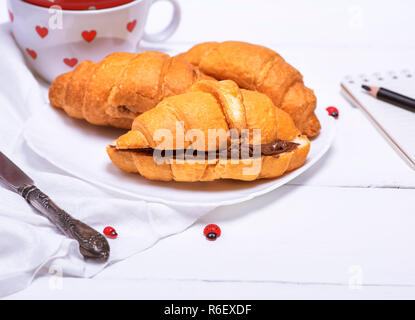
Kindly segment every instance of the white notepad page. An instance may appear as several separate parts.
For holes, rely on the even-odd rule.
[[[363,74],[355,76],[346,76],[341,84],[344,92],[349,99],[353,104],[361,109],[377,128],[382,135],[386,138],[391,145],[407,163],[409,166],[415,170],[415,111],[411,111],[403,108],[392,105],[374,98],[361,88],[361,84],[383,87],[410,97],[415,99],[415,73],[408,70],[401,70],[403,71],[378,72],[371,74]]]

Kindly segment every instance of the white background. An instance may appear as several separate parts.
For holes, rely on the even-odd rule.
[[[392,1],[340,1],[202,0],[181,0],[183,15],[178,32],[160,47],[189,46],[193,43],[210,40],[243,40],[270,46],[278,51],[304,74],[306,83],[315,90],[319,100],[319,109],[333,104],[340,109],[336,142],[326,157],[309,172],[296,179],[294,183],[254,200],[234,206],[217,209],[183,233],[161,241],[151,249],[109,268],[92,280],[64,278],[60,289],[54,291],[51,277],[46,276],[36,280],[31,287],[9,298],[17,298],[215,298],[415,298],[414,209],[415,175],[395,153],[358,110],[351,107],[340,95],[339,82],[345,75],[394,69],[414,68],[415,46],[415,2],[410,0]],[[171,13],[168,4],[162,3],[154,6],[149,18],[149,30],[158,30]],[[208,242],[201,236],[206,223],[218,223],[224,235],[214,243]],[[2,0],[0,12],[0,21],[8,21],[7,11]],[[349,286],[357,279],[362,281],[362,286]]]

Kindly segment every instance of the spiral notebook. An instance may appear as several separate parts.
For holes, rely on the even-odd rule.
[[[371,96],[361,88],[361,84],[384,87],[415,99],[415,74],[409,70],[405,70],[400,71],[378,72],[371,74],[362,74],[355,76],[346,76],[341,83],[342,90],[348,100],[355,106],[361,109],[363,113],[367,116],[372,123],[390,144],[393,148],[411,168],[415,170],[415,111],[413,111],[398,107],[376,99]]]

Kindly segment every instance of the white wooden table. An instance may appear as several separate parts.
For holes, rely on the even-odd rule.
[[[376,1],[376,12],[370,11],[371,0],[352,4],[347,0],[332,2],[320,0],[312,1],[182,0],[183,20],[179,30],[164,46],[183,45],[201,41],[235,39],[264,44],[276,49],[302,72],[308,85],[317,91],[319,109],[335,104],[340,111],[336,141],[326,157],[306,173],[287,186],[248,202],[215,210],[184,232],[161,241],[151,249],[110,267],[92,279],[63,278],[62,289],[52,290],[49,276],[38,278],[30,288],[8,297],[12,299],[31,298],[135,298],[139,299],[302,298],[415,298],[415,254],[413,249],[415,220],[415,173],[400,159],[360,112],[349,105],[340,95],[339,82],[347,74],[411,67],[415,53],[415,34],[403,30],[414,30],[415,24],[410,13],[415,10],[414,1]],[[215,242],[208,242],[202,237],[203,227],[209,223],[218,223],[224,234]],[[158,29],[166,13],[159,7],[150,14],[150,29]],[[2,3],[0,21],[7,20],[7,12]]]

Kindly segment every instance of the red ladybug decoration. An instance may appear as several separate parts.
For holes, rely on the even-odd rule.
[[[204,234],[209,241],[215,241],[221,234],[221,229],[215,224],[210,224],[206,226],[204,230]]]
[[[325,109],[327,110],[329,115],[332,116],[337,119],[339,115],[338,109],[332,106],[329,107]]]
[[[103,233],[108,237],[113,239],[117,238],[118,234],[117,233],[113,227],[108,226],[104,229]]]

